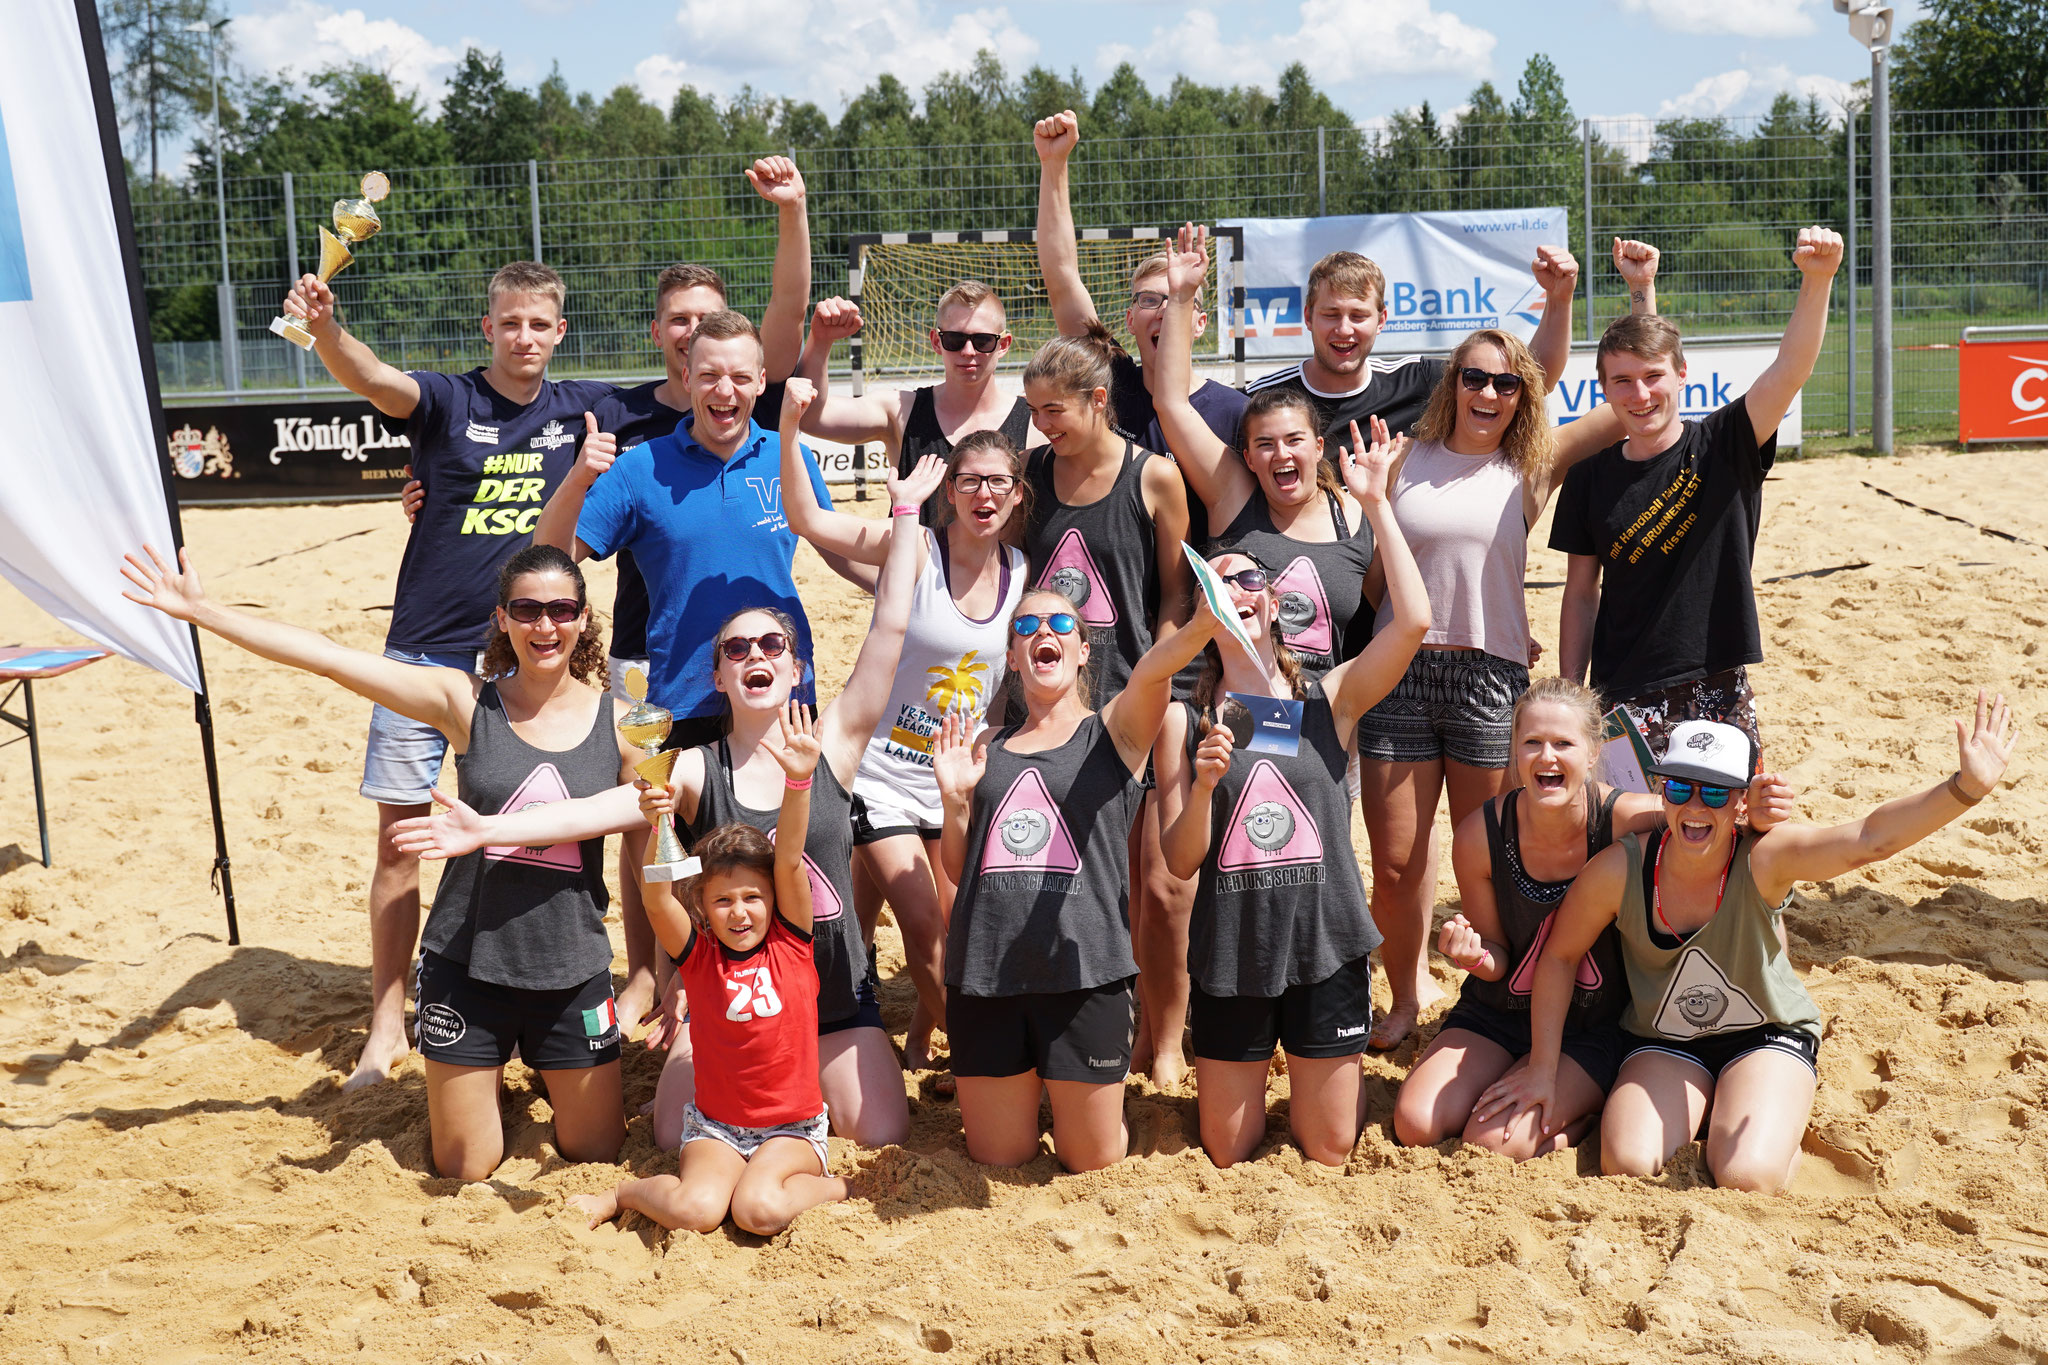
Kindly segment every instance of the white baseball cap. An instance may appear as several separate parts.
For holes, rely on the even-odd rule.
[[[1750,781],[1752,760],[1750,739],[1743,731],[1727,723],[1695,720],[1678,723],[1670,733],[1663,759],[1652,768],[1652,774],[1719,787],[1744,788]]]

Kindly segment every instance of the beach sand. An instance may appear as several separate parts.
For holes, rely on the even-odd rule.
[[[619,1167],[569,1166],[551,1148],[547,1104],[517,1063],[506,1078],[509,1157],[491,1181],[463,1186],[431,1172],[421,1062],[358,1094],[338,1091],[363,1042],[373,807],[357,796],[367,705],[328,684],[207,642],[242,946],[226,945],[191,698],[155,672],[115,659],[38,688],[57,867],[37,864],[25,745],[1,758],[0,911],[0,1357],[10,1361],[340,1360],[517,1362],[1044,1361],[2048,1361],[2048,929],[2043,912],[2048,816],[2048,453],[1998,450],[1782,464],[1766,495],[1757,587],[1768,660],[1753,671],[1770,763],[1791,775],[1806,819],[1838,821],[1952,771],[1954,727],[1979,681],[2007,691],[2026,743],[1997,796],[1901,857],[1801,891],[1788,915],[1794,959],[1830,1022],[1805,1157],[1792,1194],[1770,1198],[1713,1190],[1695,1145],[1659,1179],[1600,1179],[1593,1145],[1520,1166],[1457,1144],[1407,1151],[1391,1140],[1392,1095],[1444,1008],[1397,1054],[1368,1058],[1369,1124],[1344,1170],[1310,1166],[1285,1142],[1286,1077],[1274,1078],[1268,1143],[1250,1163],[1219,1173],[1197,1148],[1194,1093],[1127,1084],[1134,1157],[1107,1171],[1071,1178],[1045,1153],[1018,1171],[976,1167],[929,1073],[907,1076],[915,1132],[903,1149],[831,1148],[856,1197],[806,1215],[784,1236],[665,1234],[639,1219],[588,1232],[564,1197],[675,1166],[635,1117]],[[211,593],[370,650],[380,646],[405,528],[394,504],[189,511],[185,527]],[[868,610],[806,551],[800,564],[830,691],[848,667]],[[1531,553],[1531,617],[1553,652],[1562,557]],[[913,999],[893,930],[884,922],[885,1016],[900,1038]],[[3,587],[11,643],[64,644],[67,633]],[[660,1058],[633,1043],[624,1064],[630,1106],[651,1096]],[[2030,542],[2001,539],[1903,505],[1879,490]],[[1457,904],[1446,873],[1438,914]]]

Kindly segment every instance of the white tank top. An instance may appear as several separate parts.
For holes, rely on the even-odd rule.
[[[1000,600],[988,620],[976,622],[962,612],[948,588],[948,563],[940,531],[924,529],[929,559],[915,586],[906,638],[892,692],[878,726],[869,740],[853,785],[854,793],[872,805],[906,813],[923,827],[939,826],[943,809],[932,765],[932,752],[941,720],[949,707],[961,707],[978,719],[986,713],[1003,680],[1010,618],[1027,586],[1028,562],[1021,551],[1004,545]]]
[[[1467,646],[1525,666],[1528,662],[1529,634],[1524,591],[1528,540],[1521,475],[1493,455],[1463,456],[1436,442],[1418,442],[1406,456],[1390,498],[1391,508],[1416,561],[1432,607],[1432,623],[1422,647]],[[1391,620],[1391,603],[1382,601],[1377,626],[1384,628]]]

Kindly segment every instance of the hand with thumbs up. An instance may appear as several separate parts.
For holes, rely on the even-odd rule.
[[[577,478],[586,485],[593,482],[615,462],[619,450],[616,434],[601,431],[593,413],[585,412],[586,431],[579,453],[575,473]]]

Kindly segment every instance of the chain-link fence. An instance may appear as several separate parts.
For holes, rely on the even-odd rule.
[[[1362,128],[1083,141],[1071,165],[1075,219],[1084,226],[1450,209],[1564,206],[1573,246],[1589,269],[1588,336],[1627,307],[1607,253],[1613,235],[1644,237],[1664,250],[1659,305],[1693,336],[1779,329],[1799,283],[1788,257],[1797,228],[1815,222],[1851,230],[1852,178],[1856,261],[1837,286],[1828,344],[1806,396],[1808,432],[1867,427],[1869,350],[1869,117],[1845,126],[1809,109],[1747,119],[1518,121],[1470,116],[1445,128],[1408,116]],[[556,360],[557,374],[654,374],[660,362],[647,333],[654,273],[679,258],[712,263],[727,277],[732,304],[757,316],[766,303],[775,237],[775,211],[750,190],[739,155],[394,169],[383,229],[336,284],[351,327],[396,364],[458,368],[487,359],[477,324],[488,275],[505,260],[538,256],[562,272],[571,290],[571,332]],[[1971,321],[2048,319],[2048,110],[1897,113],[1892,124],[1896,424],[1903,433],[1953,431],[1956,334]],[[856,233],[1031,226],[1039,168],[1028,144],[960,144],[801,150],[813,238],[814,298],[845,289],[845,238]],[[320,369],[266,331],[288,279],[314,262],[313,231],[335,199],[355,195],[354,176],[326,173],[229,179],[227,263],[242,388],[321,383]],[[195,331],[217,315],[222,250],[212,185],[137,187],[135,212],[152,312]],[[218,344],[185,343],[159,351],[166,388],[216,387],[225,375]]]

